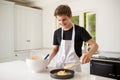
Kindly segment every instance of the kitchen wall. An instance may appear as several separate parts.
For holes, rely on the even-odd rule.
[[[43,47],[48,47],[46,48],[52,47],[52,42],[54,30],[56,29],[56,23],[55,25],[56,19],[54,16],[54,9],[60,4],[68,4],[71,8],[73,12],[74,13],[78,13],[82,11],[86,11],[93,10],[95,11],[97,15],[96,16],[96,40],[99,45],[99,50],[102,51],[107,51],[120,52],[120,36],[119,38],[120,31],[119,33],[120,27],[119,28],[120,24],[120,15],[119,17],[120,11],[120,0],[91,0],[93,1],[89,0],[64,0],[66,1],[58,2],[56,4],[49,6],[45,8],[44,7],[43,14]]]

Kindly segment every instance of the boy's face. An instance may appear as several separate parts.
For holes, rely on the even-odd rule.
[[[69,17],[65,15],[57,15],[56,17],[60,26],[62,26],[64,28],[70,27],[68,26],[71,24],[71,20],[72,16]]]

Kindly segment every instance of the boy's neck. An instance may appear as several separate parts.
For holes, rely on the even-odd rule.
[[[63,28],[63,30],[67,31],[68,30],[72,28],[73,26],[73,24],[71,22],[68,26]]]

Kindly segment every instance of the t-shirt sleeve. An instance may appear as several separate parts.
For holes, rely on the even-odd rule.
[[[57,38],[57,31],[54,32],[53,41],[53,45],[59,45]]]
[[[90,34],[89,35],[88,31],[83,28],[82,27],[82,31],[81,35],[84,42],[85,40],[85,42],[91,39],[92,38]]]

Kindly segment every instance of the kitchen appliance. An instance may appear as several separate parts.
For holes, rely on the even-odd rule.
[[[100,76],[107,77],[115,79],[120,80],[120,57],[119,56],[113,57],[115,56],[111,56],[107,55],[109,56],[100,56],[94,57],[96,56],[92,57],[92,60],[90,62],[90,74],[99,75]]]

